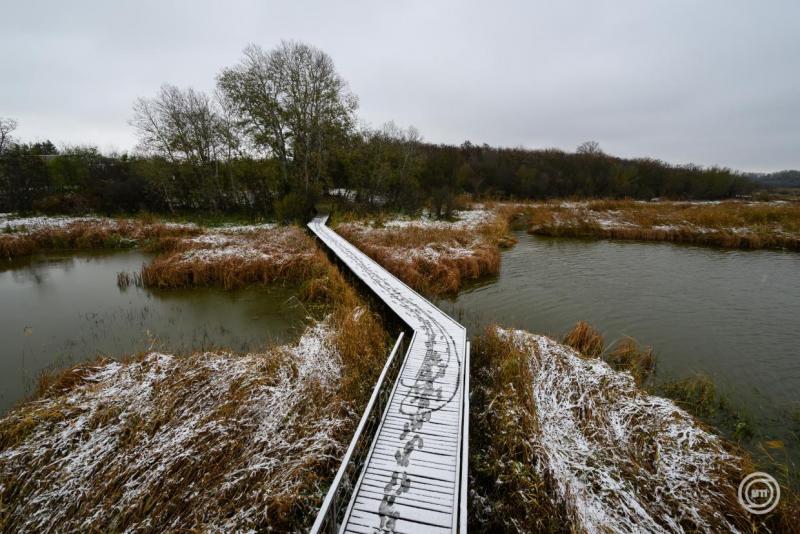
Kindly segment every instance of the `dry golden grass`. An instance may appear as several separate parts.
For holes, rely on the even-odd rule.
[[[604,347],[604,339],[601,333],[595,328],[585,321],[579,321],[573,329],[565,336],[563,341],[566,345],[570,346],[579,352],[589,357],[598,357],[603,353]]]
[[[381,227],[379,220],[375,226],[347,223],[337,225],[336,230],[365,253],[410,286],[424,294],[433,295],[451,295],[456,293],[469,281],[498,273],[500,268],[500,247],[513,245],[513,238],[509,237],[507,223],[502,219],[494,217],[473,227],[465,227],[441,225],[409,225],[401,227]]]
[[[126,247],[152,240],[165,238],[200,234],[202,230],[196,226],[145,222],[141,220],[125,220],[99,219],[95,221],[79,221],[60,226],[47,226],[35,228],[28,232],[8,233],[0,233],[0,257],[10,258],[33,254],[39,251],[58,249],[93,249]]]
[[[529,232],[538,235],[676,242],[728,248],[751,249],[780,248],[800,251],[800,203],[773,203],[730,201],[715,203],[662,202],[643,202],[628,200],[596,200],[584,202],[551,202],[523,207],[506,207],[507,211],[524,213],[529,223]]]
[[[787,489],[778,509],[764,518],[747,514],[738,503],[736,493],[740,480],[755,469],[750,459],[735,446],[709,433],[701,423],[632,385],[631,381],[603,370],[595,358],[570,359],[568,349],[542,337],[491,328],[473,344],[474,379],[471,424],[473,429],[470,464],[472,476],[471,528],[484,532],[576,532],[599,522],[610,529],[643,528],[645,517],[650,528],[691,531],[728,531],[731,527],[750,532],[798,532],[798,496]],[[562,435],[561,424],[567,433],[579,432],[588,442],[581,446],[565,438],[576,449],[569,451],[540,440]],[[624,436],[613,430],[617,415],[625,415]],[[622,341],[620,352],[632,352],[636,346]],[[583,508],[590,502],[614,508]],[[580,338],[592,339],[585,327]],[[693,445],[683,447],[681,439]],[[565,483],[575,491],[557,485]]]
[[[196,238],[180,238],[168,237],[159,241],[156,247],[164,252],[142,268],[141,275],[145,286],[165,288],[209,286],[220,286],[226,289],[233,289],[255,284],[269,284],[279,280],[283,282],[296,283],[309,279],[312,275],[312,267],[321,261],[319,252],[308,235],[296,226],[283,226],[249,232],[226,234],[212,233]]]
[[[381,320],[307,237],[301,241],[311,247],[308,265],[296,273],[301,283],[300,297],[312,314],[326,317],[307,330],[299,345],[276,347],[259,354],[204,353],[187,356],[142,355],[121,363],[104,360],[85,364],[42,378],[37,399],[17,406],[0,421],[0,531],[41,530],[94,531],[302,531],[309,527],[388,352],[388,339]]]
[[[602,335],[595,327],[584,321],[580,321],[563,337],[563,343],[573,348],[580,354],[589,358],[601,358],[615,370],[629,373],[639,387],[643,386],[652,376],[655,371],[656,360],[652,347],[642,347],[632,337],[625,337],[614,345],[612,350],[606,351],[605,341]]]
[[[615,370],[630,373],[638,387],[642,387],[653,375],[656,365],[656,359],[651,347],[642,347],[632,338],[627,337],[618,342],[610,351],[605,352],[603,335],[588,323],[581,321],[564,337],[564,343],[572,347],[587,358],[601,357]],[[662,384],[657,387],[658,394],[668,398],[697,418],[696,425],[700,428],[710,428],[706,426],[722,411],[728,408],[725,399],[718,393],[716,385],[707,375],[699,374],[687,378]],[[782,495],[780,504],[774,512],[765,517],[748,516],[749,525],[747,529],[756,532],[784,532],[791,533],[800,532],[800,496],[793,488],[783,485],[781,491]],[[731,476],[742,478],[748,473],[756,471],[757,467],[749,454],[738,446],[726,441],[722,442],[731,455],[739,458],[739,471]],[[732,499],[728,506],[735,507],[736,503]],[[515,347],[511,347],[505,350],[515,351]]]
[[[531,374],[527,355],[499,337],[496,328],[490,327],[483,336],[475,338],[471,353],[470,471],[471,497],[469,507],[470,530],[479,532],[562,533],[571,532],[564,507],[552,499],[552,487],[538,469],[540,462],[535,446],[529,438],[537,432],[536,406],[531,394]]]

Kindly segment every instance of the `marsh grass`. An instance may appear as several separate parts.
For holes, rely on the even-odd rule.
[[[137,272],[132,272],[122,271],[117,273],[117,285],[120,289],[125,290],[129,287],[132,286],[141,288],[144,287],[144,282],[141,273]]]
[[[775,203],[732,201],[712,203],[666,202],[644,202],[629,200],[596,200],[584,202],[549,202],[516,209],[524,213],[529,223],[529,233],[559,237],[574,237],[675,242],[727,248],[750,249],[778,248],[800,250],[800,203],[793,202]]]
[[[706,431],[698,422],[666,400],[651,396],[636,386],[630,374],[615,372],[597,358],[582,355],[549,339],[523,332],[490,328],[473,345],[475,387],[473,396],[475,435],[471,470],[475,473],[474,518],[484,531],[534,532],[539,531],[728,531],[733,528],[748,532],[766,528],[766,524],[753,522],[738,504],[735,493],[740,479],[752,468],[732,445]],[[583,339],[592,339],[586,328],[582,328]],[[621,428],[614,421],[626,421]]]
[[[614,349],[607,354],[604,359],[614,369],[618,371],[626,371],[630,373],[639,387],[644,386],[654,374],[656,365],[656,359],[652,348],[640,346],[633,338],[625,337],[615,345]]]
[[[383,226],[383,218],[373,219],[371,226],[360,223],[342,223],[335,228],[341,235],[410,286],[424,294],[438,296],[455,294],[469,281],[498,273],[500,268],[500,247],[510,246],[515,242],[505,220],[494,217],[473,227],[440,225],[411,224],[401,227]]]
[[[479,532],[570,532],[565,509],[551,498],[553,489],[539,469],[540,460],[534,443],[530,439],[537,431],[536,407],[531,393],[531,376],[527,354],[501,339],[495,328],[488,328],[485,334],[473,340],[471,367],[470,460],[470,529]]]
[[[256,284],[265,285],[278,281],[296,283],[310,279],[313,275],[313,266],[321,261],[321,252],[316,249],[310,237],[296,226],[279,227],[229,234],[212,232],[196,238],[167,236],[150,248],[163,252],[150,263],[142,267],[141,276],[145,286],[163,288],[220,286],[229,290]]]
[[[82,221],[70,223],[60,226],[45,226],[31,229],[30,231],[7,234],[0,234],[0,257],[11,258],[23,256],[46,250],[124,248],[164,238],[200,234],[202,229],[194,226],[169,224],[133,219],[99,219],[95,221]]]
[[[303,279],[299,297],[315,319],[298,342],[247,355],[221,352],[176,356],[154,353],[142,354],[121,362],[98,360],[41,378],[37,398],[13,408],[0,422],[0,531],[44,530],[91,531],[302,531],[309,527],[388,352],[388,340],[382,321],[309,239],[309,263],[298,275]]]
[[[678,380],[670,381],[660,385],[658,390],[662,394],[674,400],[688,411],[702,418],[709,418],[718,415],[720,411],[726,410],[728,406],[726,399],[719,393],[715,383],[710,377],[704,374],[698,374]]]
[[[697,419],[693,424],[698,428],[721,433],[734,441],[720,440],[726,453],[737,458],[738,472],[730,475],[730,484],[736,483],[748,473],[758,470],[765,470],[777,475],[782,487],[781,501],[777,509],[766,517],[746,516],[749,523],[747,529],[754,532],[800,532],[800,496],[789,482],[795,476],[791,471],[790,463],[773,458],[767,453],[757,462],[740,446],[741,440],[748,440],[754,437],[753,426],[746,413],[737,410],[719,390],[713,380],[705,374],[698,374],[676,380],[653,384],[656,362],[652,348],[641,346],[634,338],[624,337],[610,349],[606,349],[604,340],[599,331],[587,323],[579,322],[564,338],[564,343],[578,351],[583,358],[601,358],[615,370],[630,374],[639,389],[647,385],[647,391],[669,399]]]
[[[605,342],[603,336],[598,330],[585,321],[579,321],[573,329],[564,336],[563,342],[577,351],[589,357],[598,357],[604,352]]]

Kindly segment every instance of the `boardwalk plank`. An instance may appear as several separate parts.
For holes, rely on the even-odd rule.
[[[393,517],[394,532],[419,532],[454,533],[457,527],[460,490],[461,448],[463,437],[462,407],[466,356],[466,331],[462,326],[384,269],[325,225],[325,219],[316,219],[308,226],[334,254],[405,322],[416,332],[403,361],[401,371],[353,494],[342,532],[372,532]],[[412,423],[412,432],[403,432]]]

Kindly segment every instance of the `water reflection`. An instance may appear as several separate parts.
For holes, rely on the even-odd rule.
[[[121,291],[115,283],[118,271],[136,271],[151,257],[136,250],[85,255],[57,254],[0,262],[0,380],[0,411],[5,411],[9,406],[29,392],[42,368],[54,366],[61,367],[101,355],[119,357],[147,350],[159,350],[178,353],[222,348],[240,351],[256,350],[274,342],[284,342],[294,337],[302,326],[306,313],[297,301],[294,288],[251,289],[233,292],[205,288],[188,290],[148,291],[133,286]]]

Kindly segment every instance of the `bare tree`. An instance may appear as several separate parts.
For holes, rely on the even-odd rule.
[[[603,153],[598,142],[596,141],[586,141],[577,147],[576,151],[578,154],[595,155],[602,155]]]
[[[223,141],[220,135],[222,122],[215,104],[206,94],[191,89],[183,90],[165,83],[155,98],[138,98],[134,104],[134,116],[131,122],[137,132],[139,139],[139,148],[147,153],[160,155],[173,162],[184,161],[194,164],[208,164],[216,159]]]
[[[268,52],[253,44],[244,49],[244,57],[238,65],[223,70],[218,79],[218,88],[233,105],[241,126],[248,135],[252,144],[281,161],[284,180],[288,181],[290,169],[298,176],[307,190],[310,184],[321,179],[331,144],[352,130],[357,101],[335,69],[332,59],[324,52],[307,44],[284,41],[276,48]]]
[[[0,154],[4,153],[13,142],[13,139],[10,134],[17,128],[18,124],[14,119],[8,118],[0,118]]]
[[[216,209],[223,208],[231,201],[220,175],[220,159],[227,159],[231,156],[234,133],[228,129],[222,107],[206,94],[190,89],[183,90],[165,83],[154,98],[138,98],[133,105],[134,115],[131,123],[136,130],[139,141],[139,149],[145,153],[162,157],[174,164],[187,164],[196,183],[189,185],[183,182],[183,189],[175,191],[174,177],[164,173],[155,173],[155,185],[160,189],[171,210],[174,202],[209,205]]]

